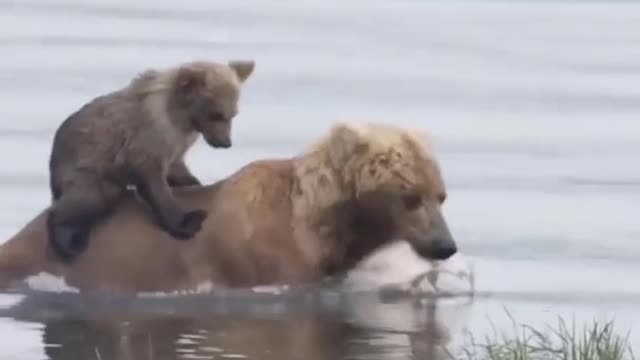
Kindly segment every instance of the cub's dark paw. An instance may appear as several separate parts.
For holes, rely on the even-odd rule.
[[[75,227],[58,225],[49,226],[49,242],[51,247],[54,252],[63,262],[70,263],[78,256],[82,254],[88,247],[89,237],[88,231],[87,230]]]
[[[172,228],[170,231],[173,235],[179,239],[184,240],[192,238],[194,235],[200,231],[203,223],[207,216],[207,212],[203,210],[195,210],[186,212]]]
[[[188,176],[174,177],[171,176],[167,178],[167,183],[168,183],[170,187],[196,186],[200,186],[202,184],[201,183],[196,177],[192,176]]]

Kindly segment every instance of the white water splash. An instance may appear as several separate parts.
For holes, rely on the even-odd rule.
[[[427,293],[450,293],[471,292],[475,291],[475,272],[472,262],[459,252],[446,261],[429,261],[419,257],[407,242],[399,241],[380,250],[364,260],[349,274],[344,283],[345,287],[352,290],[371,290],[390,287]]]

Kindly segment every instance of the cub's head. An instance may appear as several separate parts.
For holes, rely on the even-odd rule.
[[[426,136],[410,130],[388,125],[376,124],[357,125],[341,124],[332,129],[329,145],[329,158],[335,170],[339,172],[345,187],[353,192],[357,208],[357,224],[365,238],[376,239],[380,242],[387,242],[396,239],[404,239],[410,242],[415,251],[426,259],[444,260],[457,253],[457,247],[441,211],[441,207],[448,196],[438,165],[428,144]]]
[[[254,61],[242,60],[234,60],[225,64],[210,62],[195,62],[184,64],[177,68],[172,88],[173,103],[178,107],[178,112],[185,121],[194,129],[202,134],[204,139],[210,146],[218,148],[228,148],[232,146],[231,133],[232,121],[238,112],[238,105],[242,84],[252,75],[255,65]]]

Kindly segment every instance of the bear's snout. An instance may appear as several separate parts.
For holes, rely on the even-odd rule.
[[[431,213],[431,221],[424,231],[415,235],[410,241],[415,251],[422,257],[431,260],[445,260],[454,255],[457,251],[457,245],[450,231],[446,222],[439,211]]]

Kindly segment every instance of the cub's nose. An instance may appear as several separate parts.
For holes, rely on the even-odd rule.
[[[231,139],[207,139],[207,143],[211,146],[215,148],[229,148],[233,145]]]
[[[219,143],[218,147],[223,148],[229,148],[233,145],[232,144],[230,140],[226,141],[223,141]]]

